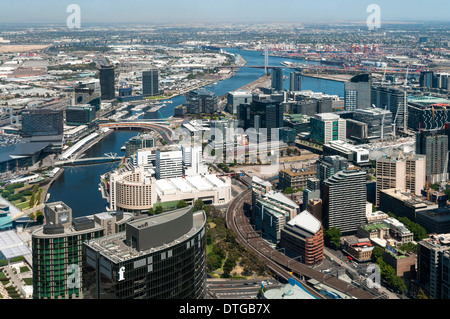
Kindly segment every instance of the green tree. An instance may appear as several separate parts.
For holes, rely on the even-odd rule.
[[[293,188],[289,186],[285,188],[284,191],[285,194],[293,194],[295,192]]]
[[[188,207],[188,204],[185,202],[187,201],[181,200],[179,201],[178,201],[177,206],[178,210],[180,208]]]
[[[207,269],[210,271],[213,271],[221,267],[222,263],[222,259],[217,255],[213,253],[211,253],[207,255],[206,262]]]
[[[382,258],[383,254],[383,248],[379,247],[380,246],[375,246],[372,252],[372,258],[375,262],[378,258]]]
[[[204,205],[204,203],[201,199],[197,199],[194,203],[193,208],[194,206],[194,211],[202,210]]]
[[[164,211],[163,207],[159,205],[158,204],[155,208],[154,213],[156,215],[163,213]]]
[[[44,220],[44,214],[40,211],[39,210],[36,214],[36,220],[38,223],[42,223]]]
[[[332,227],[324,232],[324,240],[326,243],[331,245],[338,249],[340,248],[340,239],[342,235],[342,233],[340,229],[335,227]]]
[[[35,196],[36,195],[32,194],[29,201],[29,207],[34,207],[35,201]]]

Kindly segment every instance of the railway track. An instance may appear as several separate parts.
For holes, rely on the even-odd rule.
[[[288,257],[280,251],[275,249],[264,240],[260,236],[253,228],[249,222],[248,218],[245,214],[243,209],[244,203],[251,203],[251,190],[248,189],[236,197],[232,202],[227,210],[226,217],[227,226],[237,234],[237,240],[240,244],[256,253],[267,262],[267,266],[274,272],[281,277],[286,279],[294,276],[290,273],[296,274],[302,280],[315,279],[322,283],[357,299],[375,299],[380,297],[341,280],[327,274],[324,274]],[[311,293],[323,299],[324,297],[320,295],[314,290],[308,289],[308,285],[304,285]]]

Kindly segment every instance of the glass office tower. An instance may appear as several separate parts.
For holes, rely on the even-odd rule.
[[[85,299],[200,299],[206,297],[206,215],[204,211],[198,211],[194,213],[192,207],[186,207],[158,215],[144,218],[128,223],[124,234],[118,234],[88,241],[85,245],[85,257],[83,271],[83,283]]]

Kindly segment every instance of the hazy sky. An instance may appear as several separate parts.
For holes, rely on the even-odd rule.
[[[419,21],[442,20],[450,21],[450,0],[306,0],[168,0],[38,0],[0,0],[0,23],[59,23],[64,24],[69,15],[66,11],[68,4],[79,4],[81,12],[81,23],[148,23],[223,22],[302,22],[325,21],[365,21],[370,14],[366,11],[368,4],[377,4],[381,10],[381,21]]]

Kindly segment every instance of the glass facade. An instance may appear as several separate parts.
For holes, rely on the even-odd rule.
[[[52,110],[48,109],[25,111],[22,114],[22,132],[24,135],[33,136],[59,135],[63,134],[63,111]]]
[[[103,236],[103,230],[99,230],[92,232],[70,236],[52,237],[44,236],[40,237],[32,236],[33,266],[33,299],[73,299],[82,297],[81,286],[70,288],[68,284],[70,280],[69,276],[73,275],[73,271],[70,270],[69,265],[78,265],[81,273],[83,246],[83,241]]]
[[[117,258],[106,258],[101,252],[95,251],[88,242],[85,246],[86,251],[83,272],[85,299],[200,299],[206,297],[206,241],[204,225],[197,233],[185,240],[175,245],[159,250],[140,253],[139,257],[116,262]]]

